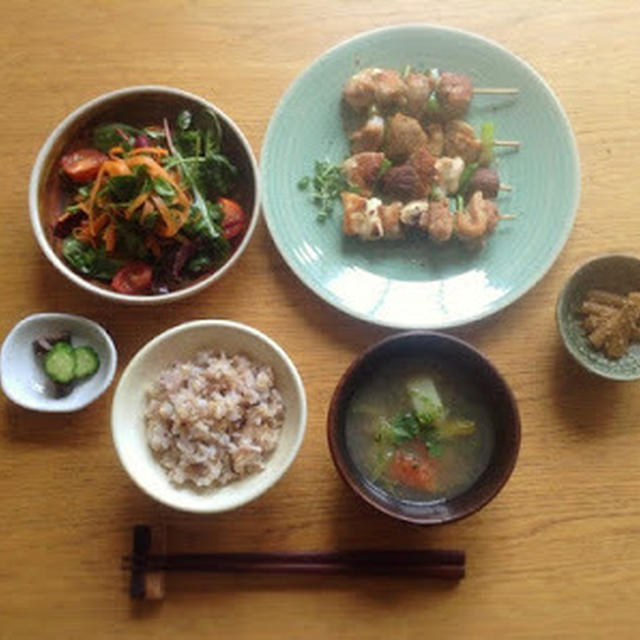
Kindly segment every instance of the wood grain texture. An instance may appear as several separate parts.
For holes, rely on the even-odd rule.
[[[325,0],[154,1],[36,1],[12,4],[0,24],[0,122],[4,163],[0,202],[0,336],[28,313],[47,310],[80,313],[103,323],[117,342],[122,367],[149,338],[180,321],[205,317],[233,318],[267,332],[291,354],[306,384],[309,401],[308,432],[299,456],[285,478],[261,499],[231,514],[205,518],[179,514],[154,503],[134,487],[119,466],[111,444],[108,420],[111,392],[83,412],[69,416],[39,416],[0,400],[0,450],[2,494],[0,509],[0,638],[168,637],[317,638],[459,637],[464,638],[634,638],[640,619],[636,603],[640,594],[640,385],[599,381],[579,369],[564,352],[554,325],[554,300],[570,272],[589,257],[607,251],[639,252],[640,232],[636,203],[640,168],[640,6],[629,1],[561,0],[438,3]],[[459,523],[427,530],[395,523],[358,502],[341,483],[332,466],[325,441],[325,414],[335,383],[354,355],[389,332],[354,321],[315,298],[285,267],[261,222],[249,249],[229,275],[206,292],[158,312],[105,304],[72,286],[52,269],[38,250],[28,222],[27,187],[32,161],[49,131],[68,111],[92,96],[129,84],[159,83],[181,87],[213,100],[238,121],[257,154],[275,104],[295,76],[321,52],[351,35],[377,26],[424,21],[463,28],[493,38],[530,62],[552,85],[573,123],[582,160],[582,197],[576,223],[567,246],[547,276],[526,296],[496,316],[454,332],[485,352],[511,382],[522,412],[523,443],[516,471],[499,497],[479,514]],[[168,576],[168,600],[157,606],[131,606],[118,559],[128,550],[131,526],[138,521],[154,525],[171,551],[294,550],[389,546],[465,548],[468,555],[468,577],[456,587],[425,582],[340,577]]]

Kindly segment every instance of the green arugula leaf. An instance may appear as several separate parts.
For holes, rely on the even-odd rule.
[[[209,269],[213,265],[215,261],[213,256],[203,251],[195,253],[195,256],[190,259],[186,266],[187,271],[195,275],[203,272]]]
[[[143,235],[139,232],[140,227],[133,221],[128,221],[120,219],[116,221],[117,233],[117,247],[118,253],[129,258],[144,260],[150,260],[152,255],[149,249],[145,246]]]
[[[152,182],[153,188],[156,193],[162,197],[171,198],[175,197],[175,188],[164,178],[160,176],[154,178]]]
[[[111,259],[106,254],[104,248],[96,249],[88,245],[81,242],[71,235],[64,240],[62,247],[62,255],[69,264],[73,268],[80,273],[97,279],[109,281],[123,265],[123,261]]]
[[[110,123],[95,127],[93,134],[93,145],[98,149],[106,153],[112,148],[118,146],[122,146],[127,150],[133,147],[136,135],[143,135],[143,131],[133,126],[121,123]]]
[[[186,118],[178,124],[174,142],[175,147],[181,157],[174,159],[182,168],[189,182],[198,189],[205,198],[214,201],[220,196],[228,194],[236,180],[238,172],[237,167],[221,152],[222,128],[216,114],[208,110],[204,110],[195,114],[188,124]]]
[[[113,176],[107,183],[107,190],[112,200],[116,203],[125,203],[131,201],[140,193],[142,186],[140,178],[133,174],[129,175],[123,175]]]

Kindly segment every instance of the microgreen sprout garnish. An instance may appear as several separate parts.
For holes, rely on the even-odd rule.
[[[312,188],[311,197],[312,202],[318,210],[317,217],[317,221],[324,221],[333,214],[335,203],[340,200],[341,193],[345,191],[354,191],[354,187],[348,183],[342,172],[340,165],[333,164],[328,160],[317,160],[315,164],[313,176],[304,176],[298,182],[298,188],[302,190],[306,190],[310,187]]]

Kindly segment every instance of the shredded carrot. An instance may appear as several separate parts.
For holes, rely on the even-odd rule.
[[[98,235],[103,228],[108,224],[111,219],[107,213],[103,213],[97,217],[94,221],[94,225],[93,230],[94,235]]]
[[[146,200],[144,204],[142,210],[140,218],[140,223],[143,223],[146,217],[155,211],[153,205],[150,200]]]
[[[156,147],[139,147],[132,150],[129,153],[130,156],[147,153],[155,155],[160,155],[165,156],[169,154],[168,150],[162,147]]]
[[[180,226],[165,202],[158,196],[154,195],[150,198],[161,215],[165,225],[166,229],[160,232],[160,235],[166,237],[170,237],[175,235],[179,229]]]
[[[118,154],[122,155],[123,153],[124,155],[124,150],[121,146],[118,146],[111,148],[108,153],[112,157]]]
[[[105,228],[103,235],[103,239],[105,244],[105,248],[108,253],[110,253],[114,251],[116,240],[116,226],[112,223]]]
[[[110,160],[105,161],[103,164],[105,171],[111,176],[128,175],[132,173],[131,170],[124,160],[116,157]]]
[[[139,194],[127,208],[125,212],[125,216],[127,220],[131,219],[134,212],[141,206],[146,203],[147,200],[151,193],[147,191]]]
[[[72,233],[77,240],[81,242],[95,246],[95,240],[89,228],[89,223],[83,223],[79,226],[74,228]]]
[[[71,211],[66,211],[60,215],[57,219],[56,223],[60,223],[67,219],[75,214],[75,212]]]
[[[88,218],[88,227],[91,234],[93,237],[95,234],[93,220],[93,208],[105,170],[106,160],[100,167],[98,173],[91,190],[89,198],[87,214]]]

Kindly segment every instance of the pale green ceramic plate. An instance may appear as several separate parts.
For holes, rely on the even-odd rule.
[[[580,180],[578,155],[570,124],[559,102],[540,76],[527,64],[495,43],[468,33],[434,26],[406,25],[364,33],[329,50],[304,71],[284,95],[269,125],[261,155],[264,189],[264,213],[270,232],[285,261],[304,283],[330,304],[359,319],[394,328],[443,328],[466,324],[500,310],[528,291],[547,272],[568,238],[578,202]],[[476,86],[520,88],[519,97],[475,96],[467,118],[475,126],[488,119],[495,122],[496,138],[521,140],[519,152],[498,152],[498,168],[502,182],[514,186],[513,193],[500,195],[501,211],[518,215],[516,220],[502,222],[484,250],[472,254],[454,244],[439,249],[427,241],[361,244],[342,238],[340,210],[324,223],[318,223],[308,193],[297,189],[298,179],[313,172],[315,159],[328,159],[338,164],[349,152],[340,116],[341,89],[346,79],[359,69],[372,66],[402,69],[408,64],[418,68],[434,67],[470,74]]]

